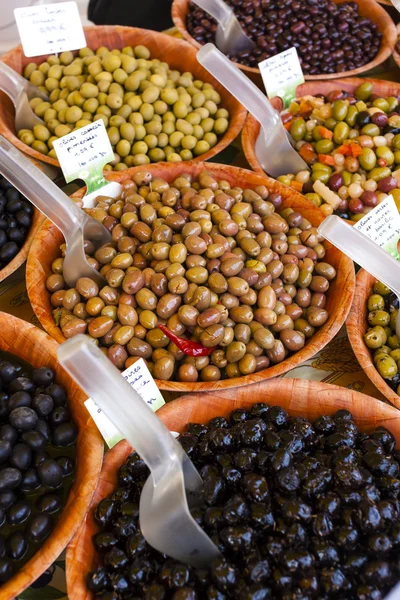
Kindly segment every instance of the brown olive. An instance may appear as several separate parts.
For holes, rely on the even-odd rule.
[[[111,305],[115,305],[115,307],[118,303],[120,294],[119,293],[116,289],[109,286],[104,286],[99,292],[99,296],[104,300],[105,304]]]
[[[232,363],[237,362],[246,354],[246,345],[242,342],[237,341],[233,341],[227,346],[226,351],[226,356],[228,363]]]
[[[264,286],[258,293],[257,303],[260,308],[274,309],[276,304],[276,294],[274,290],[271,286]]]
[[[325,277],[316,275],[317,276],[313,276],[310,285],[310,289],[315,292],[319,292],[323,293],[327,291],[329,288],[329,282]]]
[[[168,285],[168,281],[166,275],[162,273],[156,273],[152,275],[150,282],[150,286],[152,291],[157,297],[161,297],[167,293]]]
[[[88,299],[97,296],[99,291],[98,285],[94,281],[87,277],[82,277],[77,280],[76,284],[76,288],[79,293],[83,298]]]
[[[211,355],[211,362],[219,368],[222,369],[226,367],[227,363],[227,361],[225,353],[222,349],[215,349]]]
[[[317,292],[312,294],[311,299],[311,306],[316,306],[320,308],[324,308],[326,303],[326,295],[323,293]]]
[[[330,281],[331,280],[336,276],[336,271],[333,266],[327,263],[322,262],[315,264],[315,270],[316,274],[324,277]]]
[[[299,289],[295,297],[295,301],[299,306],[303,308],[308,308],[306,307],[310,306],[311,300],[311,293],[309,289]]]
[[[207,328],[211,325],[219,324],[221,316],[220,311],[216,308],[208,308],[197,317],[197,325],[203,328]]]
[[[88,330],[91,336],[95,338],[99,338],[102,337],[110,331],[114,324],[114,322],[112,318],[105,316],[100,316],[95,318],[89,323]]]
[[[168,293],[159,299],[156,310],[157,314],[160,318],[167,319],[175,313],[177,312],[182,302],[181,296],[176,294]]]
[[[131,326],[122,326],[115,332],[113,336],[113,340],[115,344],[119,344],[123,346],[127,344],[134,335],[134,328]]]
[[[155,294],[150,290],[146,288],[142,288],[135,294],[135,298],[139,307],[142,309],[154,310],[156,308],[158,300]]]
[[[238,257],[232,257],[222,262],[220,269],[222,274],[226,277],[231,277],[236,275],[243,269],[244,265],[243,261]]]
[[[254,340],[261,348],[266,349],[271,349],[274,344],[274,337],[271,331],[267,328],[261,327],[254,332],[253,335]]]
[[[218,345],[223,340],[224,336],[224,326],[217,324],[209,326],[203,330],[200,336],[200,341],[203,346],[208,347],[213,347]]]
[[[329,317],[328,312],[324,309],[313,306],[310,306],[307,310],[307,319],[310,325],[314,327],[319,327],[325,324]]]
[[[242,342],[246,344],[248,344],[251,338],[251,331],[250,327],[246,324],[242,323],[240,323],[236,325],[234,329],[235,339]]]
[[[184,364],[179,367],[178,374],[178,379],[179,381],[188,382],[194,382],[198,380],[198,372],[195,366],[190,364]]]
[[[239,361],[239,370],[242,375],[247,375],[255,372],[257,365],[256,358],[252,354],[246,353]]]
[[[259,356],[261,357],[256,357],[256,371],[254,372],[258,372],[268,368],[270,364],[270,361],[268,357],[266,356]]]
[[[291,305],[286,306],[286,314],[293,320],[300,318],[302,315],[303,311],[301,307],[294,303],[290,304]]]
[[[119,304],[117,311],[117,317],[121,325],[131,326],[134,327],[138,322],[138,316],[137,312],[135,308],[127,304]]]
[[[194,306],[190,306],[185,304],[179,307],[178,312],[178,317],[182,323],[186,326],[193,327],[197,324],[197,319],[199,315],[198,309]]]
[[[47,278],[46,283],[46,287],[48,291],[53,292],[58,291],[64,289],[65,285],[64,279],[62,275],[60,274],[52,274]]]
[[[64,295],[63,298],[63,307],[68,310],[73,310],[73,309],[81,300],[79,292],[74,288],[70,288],[72,289],[67,290]]]
[[[115,366],[121,370],[125,368],[125,363],[128,357],[128,353],[124,347],[118,344],[114,344],[107,349],[107,355],[110,360]]]
[[[213,365],[208,365],[201,370],[200,376],[202,381],[217,381],[221,379],[221,374],[220,370],[217,366]]]
[[[154,364],[153,376],[157,379],[164,380],[168,380],[172,377],[174,370],[175,365],[175,361],[171,358],[167,357],[163,357],[156,361]]]
[[[304,334],[304,335],[308,340],[315,332],[315,328],[309,324],[306,320],[302,318],[297,318],[294,322],[295,329],[300,332]]]
[[[146,340],[152,348],[163,348],[169,345],[170,339],[158,328],[154,328],[156,329],[149,330],[146,335]]]
[[[118,288],[122,283],[125,277],[125,271],[121,269],[114,268],[110,268],[107,272],[105,277],[110,287],[114,288]]]
[[[182,276],[175,276],[170,279],[168,283],[168,290],[173,294],[177,294],[181,295],[185,293],[187,291],[188,287],[188,283],[186,279]]]
[[[254,313],[254,319],[260,323],[265,326],[270,326],[277,322],[277,314],[272,309],[266,308],[258,308]]]
[[[303,332],[297,331],[293,329],[283,329],[280,334],[280,339],[283,343],[286,349],[293,352],[300,350],[304,347],[305,343],[305,336]]]
[[[286,314],[279,314],[276,323],[271,326],[271,331],[275,332],[273,333],[279,332],[285,329],[293,329],[294,325],[294,324],[291,318]]]
[[[285,348],[281,340],[275,340],[272,348],[267,350],[267,355],[271,362],[274,364],[282,362],[285,358]]]
[[[146,359],[150,359],[152,355],[152,349],[150,345],[144,340],[137,337],[133,337],[127,344],[127,349],[128,353],[132,356],[138,356]]]
[[[236,323],[242,323],[247,324],[251,322],[255,316],[250,306],[242,305],[240,306],[235,306],[229,310],[229,314],[232,320]],[[263,309],[257,309],[260,310],[265,310]]]

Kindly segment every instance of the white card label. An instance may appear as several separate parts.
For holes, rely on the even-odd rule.
[[[143,400],[151,407],[154,412],[166,403],[165,402],[150,373],[143,359],[140,359],[124,371],[122,375],[135,390]],[[92,417],[109,448],[111,448],[124,438],[120,432],[95,403],[90,397],[85,403],[85,406]]]
[[[86,47],[86,41],[77,5],[74,1],[40,5],[24,8],[15,8],[14,14],[25,57],[39,56],[80,49]]]
[[[293,47],[282,52],[259,63],[259,67],[268,98],[273,98],[279,96],[282,100],[286,109],[296,97],[296,88],[305,81],[296,48]]]
[[[357,229],[398,260],[400,260],[400,255],[398,249],[398,243],[400,236],[400,215],[393,197],[390,195],[379,204],[375,208],[369,212],[359,221],[354,225]]]
[[[86,182],[87,188],[87,194],[94,192],[107,183],[103,176],[103,166],[114,159],[114,155],[103,120],[99,119],[54,141],[53,146],[55,150],[63,172],[66,182],[68,183],[76,179],[82,179]]]

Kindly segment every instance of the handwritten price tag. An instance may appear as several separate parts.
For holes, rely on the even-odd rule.
[[[55,150],[67,183],[77,179],[82,179],[86,182],[88,195],[108,183],[103,176],[103,166],[114,159],[114,154],[107,133],[104,122],[100,119],[66,135],[53,142],[53,146]]]
[[[398,260],[400,260],[400,255],[398,249],[398,243],[400,236],[400,216],[393,197],[390,195],[355,224],[356,229],[357,229]]]
[[[76,2],[71,1],[53,4],[41,5],[24,8],[15,8],[14,14],[24,53],[26,57],[32,57],[80,49],[86,46],[86,42]]]
[[[166,403],[165,402],[150,373],[143,359],[140,359],[121,374],[135,390],[143,400],[151,407],[154,412]],[[85,403],[86,408],[92,417],[109,448],[111,448],[124,438],[120,433],[90,397]]]
[[[296,48],[294,47],[265,60],[258,65],[260,70],[268,98],[280,97],[284,104],[286,109],[295,98],[297,86],[305,82],[304,77],[298,56]]]

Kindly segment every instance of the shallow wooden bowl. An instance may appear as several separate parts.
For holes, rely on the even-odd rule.
[[[375,92],[387,97],[392,96],[400,96],[400,83],[388,81],[365,78],[356,78],[350,77],[343,79],[338,79],[334,81],[329,81],[307,82],[297,87],[296,94],[297,99],[307,95],[325,94],[326,96],[330,91],[341,90],[353,93],[358,86],[369,80],[373,85]],[[260,130],[260,123],[250,114],[248,114],[245,125],[242,132],[242,146],[247,160],[254,171],[262,174],[264,172],[255,154],[255,146]],[[281,111],[283,108],[283,104],[280,98],[275,98],[271,101],[275,109]]]
[[[43,224],[45,219],[42,213],[36,209],[34,209],[34,214],[30,230],[25,242],[16,256],[2,269],[0,269],[0,282],[7,278],[19,268],[26,260],[28,255],[29,249],[35,236]]]
[[[164,34],[144,29],[119,26],[95,26],[84,28],[87,46],[92,49],[96,49],[102,46],[106,46],[110,49],[120,49],[129,45],[137,45],[141,44],[147,46],[152,56],[167,62],[172,69],[176,69],[182,72],[192,72],[196,78],[212,84],[220,94],[222,99],[222,106],[230,112],[230,122],[228,130],[215,146],[206,153],[193,160],[198,161],[205,161],[216,155],[229,145],[239,134],[245,121],[246,111],[232,95],[218,82],[197,62],[195,49],[183,40]],[[33,149],[19,140],[16,133],[14,119],[15,112],[12,102],[5,94],[0,93],[0,134],[7,138],[10,142],[26,154],[56,167],[60,166],[58,160],[49,157]],[[46,60],[47,56],[28,58],[24,56],[21,46],[17,46],[2,56],[1,59],[16,71],[21,74],[25,65],[32,61],[39,64]]]
[[[398,51],[396,49],[396,44],[395,44],[393,52],[393,57],[398,67],[400,67],[400,55]],[[397,35],[398,39],[400,36],[400,23],[398,23],[396,27]]]
[[[382,376],[380,375],[373,362],[371,351],[364,342],[363,337],[368,327],[367,319],[368,315],[367,300],[376,279],[362,268],[357,275],[356,280],[356,288],[352,305],[347,322],[347,329],[349,340],[355,355],[360,365],[365,373],[375,386],[387,399],[396,408],[400,409],[400,396],[393,391]]]
[[[317,382],[297,379],[284,379],[260,383],[253,386],[250,394],[247,388],[199,395],[193,394],[182,397],[163,407],[156,413],[171,431],[183,432],[189,422],[205,423],[217,416],[227,416],[235,409],[242,407],[247,408],[258,402],[265,402],[285,408],[291,416],[301,416],[313,420],[324,414],[333,415],[338,409],[347,409],[353,414],[355,421],[362,431],[370,431],[379,426],[386,426],[395,436],[400,447],[400,412],[382,402],[360,393],[345,388]],[[66,569],[68,594],[69,600],[93,600],[94,596],[87,588],[86,580],[88,573],[100,565],[99,557],[92,543],[92,536],[99,531],[92,515],[98,503],[113,491],[117,485],[117,471],[132,451],[127,442],[122,441],[106,455],[98,487],[94,496],[91,507],[78,532],[68,547]]]
[[[359,11],[361,15],[368,18],[376,24],[383,37],[379,51],[374,60],[354,70],[331,74],[309,75],[305,76],[305,80],[315,80],[336,79],[340,77],[352,76],[366,72],[376,67],[385,61],[392,53],[397,39],[396,28],[393,21],[390,16],[383,7],[379,5],[373,0],[353,0],[359,5]],[[189,10],[189,6],[190,0],[173,0],[172,9],[172,18],[175,25],[184,38],[197,48],[202,46],[191,36],[186,27],[186,20]],[[236,63],[233,63],[236,65],[263,88],[260,72],[259,68],[250,67]],[[349,0],[334,0],[337,5]]]
[[[241,386],[278,376],[311,358],[329,342],[337,333],[347,317],[353,296],[355,283],[354,266],[351,260],[327,242],[327,251],[326,260],[336,268],[337,276],[329,292],[326,307],[330,314],[327,324],[321,327],[303,349],[282,362],[267,369],[251,375],[214,382],[190,382],[156,381],[160,389],[178,392],[203,391]],[[321,211],[301,195],[267,176],[260,176],[247,170],[215,164],[185,163],[164,164],[148,165],[154,175],[162,177],[168,181],[172,181],[179,175],[186,172],[196,177],[205,169],[218,179],[222,179],[241,187],[254,187],[258,185],[266,185],[271,192],[278,192],[282,195],[284,205],[300,212],[315,226],[319,225],[323,219]],[[47,221],[35,238],[28,257],[26,278],[28,294],[34,311],[45,330],[59,342],[65,341],[61,331],[54,323],[50,301],[50,296],[45,287],[46,278],[51,272],[52,261],[60,254],[59,247],[63,240],[62,236],[58,229]],[[108,179],[122,182],[131,177],[134,172],[143,171],[143,167],[138,167],[121,172],[107,174]],[[73,195],[77,199],[83,196],[85,187]]]
[[[18,596],[38,578],[59,556],[74,535],[87,512],[97,484],[102,465],[103,453],[103,440],[83,404],[86,397],[76,384],[59,365],[56,354],[58,344],[44,332],[33,325],[1,311],[0,316],[0,350],[9,352],[29,363],[36,368],[43,366],[49,366],[55,370],[57,383],[64,386],[68,392],[69,406],[75,422],[79,429],[76,451],[76,469],[75,480],[69,493],[68,500],[52,533],[32,558],[6,583],[0,586],[0,600],[12,600]]]

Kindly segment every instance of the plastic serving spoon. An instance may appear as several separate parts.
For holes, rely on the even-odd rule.
[[[111,241],[111,235],[102,224],[86,214],[43,173],[29,160],[0,135],[0,173],[8,179],[14,186],[58,227],[64,236],[67,246],[67,250],[63,266],[63,276],[69,286],[74,286],[79,277],[91,277],[99,286],[104,285],[105,281],[98,272],[87,261],[84,250],[84,240],[92,241],[96,249]]]
[[[47,101],[48,97],[47,95],[20,75],[5,63],[0,60],[0,89],[10,97],[15,107],[15,127],[18,132],[21,129],[32,129],[36,124],[44,125],[43,121],[37,117],[30,106],[29,102],[32,98],[37,97]]]
[[[140,501],[140,522],[143,535],[152,547],[180,561],[196,566],[208,565],[219,553],[217,548],[191,516],[188,504],[199,504],[198,494],[201,490],[203,482],[192,462],[165,426],[100,350],[85,335],[78,335],[61,345],[57,352],[59,362],[84,391],[98,406],[144,460],[151,472],[142,490]]]
[[[291,145],[286,131],[283,125],[278,111],[274,109],[266,96],[228,59],[212,44],[208,43],[197,52],[197,60],[206,69],[254,116],[260,124],[261,128],[256,143],[256,155],[263,169],[270,175],[275,178],[282,175],[310,169],[305,162]]]
[[[400,301],[400,263],[384,250],[369,238],[352,226],[346,223],[338,216],[331,215],[326,218],[318,228],[318,232],[349,257],[393,291]],[[399,310],[396,323],[396,334],[400,339],[400,312]]]
[[[218,23],[216,34],[216,44],[219,49],[226,54],[236,55],[247,51],[251,51],[256,45],[244,32],[232,9],[222,0],[193,0],[197,5],[212,16]]]

